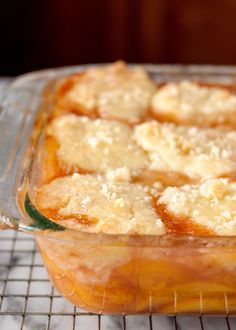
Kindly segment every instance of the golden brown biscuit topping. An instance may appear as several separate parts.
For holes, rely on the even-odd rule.
[[[46,130],[43,156],[41,160],[41,185],[35,193],[37,207],[45,216],[66,226],[88,231],[121,234],[145,234],[162,235],[168,233],[202,235],[236,235],[235,214],[236,186],[235,180],[236,164],[236,131],[232,129],[236,115],[236,96],[227,88],[203,85],[191,82],[168,83],[160,87],[156,86],[141,67],[130,68],[121,61],[112,65],[92,68],[81,73],[65,78],[58,90],[57,99]]]
[[[176,83],[167,83],[156,92],[152,100],[152,108],[154,113],[158,116],[168,119],[175,122],[185,124],[183,123],[198,124],[204,126],[210,126],[219,124],[230,123],[234,118],[236,114],[236,96],[231,93],[227,88],[202,86],[196,83],[188,81],[183,81]],[[231,123],[235,125],[235,120]]]

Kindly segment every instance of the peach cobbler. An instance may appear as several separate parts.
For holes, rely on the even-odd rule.
[[[127,244],[109,246],[82,242],[67,242],[63,244],[40,236],[37,241],[52,280],[60,292],[76,305],[97,312],[120,313],[158,312],[163,313],[208,312],[215,313],[219,311],[236,312],[236,281],[232,275],[236,268],[236,256],[227,245],[219,251],[213,249],[208,253],[202,248],[192,245],[190,239],[188,247],[178,247],[178,240],[171,244],[168,250],[153,245],[135,246],[128,242],[130,238],[146,241],[147,236],[168,242],[168,237],[190,235],[193,241],[197,236],[206,239],[218,236],[236,236],[236,94],[231,86],[192,81],[167,82],[157,85],[141,66],[128,67],[123,61],[105,66],[97,66],[64,78],[57,85],[56,94],[38,152],[37,166],[38,174],[37,183],[31,194],[35,207],[42,215],[66,228],[97,234],[127,235]]]

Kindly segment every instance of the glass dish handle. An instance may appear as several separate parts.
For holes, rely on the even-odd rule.
[[[0,229],[20,229],[23,216],[19,210],[16,200],[17,196],[16,187],[19,187],[24,175],[27,171],[29,166],[22,155],[24,155],[28,147],[28,143],[32,125],[39,106],[40,100],[41,92],[45,84],[41,81],[40,76],[30,80],[26,75],[17,79],[10,84],[1,99],[0,126]]]
[[[0,214],[0,230],[9,229],[13,229],[17,230],[18,228],[14,222],[12,220],[5,216]]]
[[[48,230],[61,231],[65,228],[54,223],[39,213],[34,207],[30,200],[28,195],[26,195],[24,203],[26,214],[19,210],[17,200],[17,189],[22,186],[22,182],[28,179],[28,175],[31,165],[31,157],[24,157],[25,153],[29,154],[33,152],[33,146],[29,144],[32,128],[39,108],[42,104],[42,96],[44,92],[45,86],[48,83],[43,72],[34,73],[20,77],[13,82],[7,89],[0,104],[2,109],[0,113],[0,229],[11,229],[35,232],[38,230]],[[49,70],[46,77],[50,79],[54,77],[54,71]]]

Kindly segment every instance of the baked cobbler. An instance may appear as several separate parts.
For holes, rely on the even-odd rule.
[[[157,85],[142,68],[138,66],[128,67],[123,61],[105,66],[98,66],[64,78],[57,84],[55,100],[38,148],[36,165],[37,179],[31,197],[36,208],[43,216],[70,229],[91,235],[88,241],[69,239],[62,231],[63,243],[42,237],[36,238],[52,280],[59,291],[77,306],[98,312],[117,313],[159,312],[164,313],[209,312],[213,313],[224,310],[236,312],[236,282],[231,273],[236,271],[236,254],[226,246],[220,250],[207,248],[214,236],[231,236],[236,234],[236,95],[233,87],[192,81],[168,82]],[[112,237],[110,245],[91,242],[98,235]],[[208,241],[205,245],[197,245],[198,239]],[[157,243],[153,245],[146,245],[147,238]],[[180,242],[186,235],[188,239],[186,246]],[[162,248],[162,242],[170,246]]]
[[[123,120],[132,123],[138,122],[146,117],[149,109],[152,97],[156,90],[154,82],[148,76],[144,70],[139,66],[129,69],[122,61],[106,67],[98,67],[89,69],[84,72],[65,79],[61,84],[58,91],[58,104],[63,107],[69,108],[78,113],[90,116],[96,114],[102,118],[106,118]]]
[[[72,166],[87,172],[105,173],[109,170],[124,167],[128,168],[131,172],[146,167],[147,157],[144,150],[137,145],[132,139],[132,135],[133,131],[131,127],[124,123],[115,120],[97,119],[93,119],[83,116],[77,116],[72,114],[59,117],[53,120],[48,128],[48,135],[54,139],[58,145],[57,154],[58,161],[64,164],[64,166]]]
[[[182,81],[176,83],[172,82],[165,84],[157,90],[151,101],[153,111],[159,120],[170,121],[180,124],[185,124],[205,126],[211,126],[226,125],[235,127],[236,123],[235,117],[236,111],[236,95],[232,93],[227,87],[209,86],[205,86],[194,82],[186,81]]]
[[[77,226],[84,231],[111,233],[127,233],[160,235],[174,231],[177,235],[179,226],[174,226],[170,223],[182,222],[180,233],[186,233],[212,235],[233,235],[226,218],[222,218],[220,230],[212,230],[220,215],[212,216],[216,210],[215,205],[209,204],[205,212],[202,199],[201,213],[197,208],[195,197],[202,198],[200,191],[209,184],[209,179],[215,179],[220,191],[230,189],[232,183],[225,178],[235,179],[236,161],[236,130],[220,125],[236,114],[236,96],[225,87],[205,86],[192,82],[168,83],[157,87],[143,69],[137,66],[130,68],[123,62],[118,62],[112,65],[90,68],[86,71],[63,79],[58,88],[56,102],[45,133],[45,149],[41,154],[42,181],[36,195],[36,204],[40,211],[51,219],[62,223],[66,226]],[[233,214],[234,203],[227,203],[223,213]],[[203,127],[199,120],[204,118],[205,122],[213,127]],[[176,123],[168,122],[171,115]],[[178,196],[185,196],[184,203]],[[218,204],[223,207],[222,199]],[[192,204],[192,211],[187,211]]]
[[[82,175],[76,173],[71,176],[53,180],[50,184],[46,185],[42,188],[38,202],[44,213],[50,218],[58,219],[67,226],[77,227],[81,229],[86,225],[90,226],[90,231],[95,232],[119,233],[126,234],[126,233],[161,234],[165,233],[164,225],[156,212],[152,204],[152,199],[143,185],[107,179],[107,177],[86,174]]]
[[[203,129],[195,126],[189,127],[167,123],[160,123],[157,121],[150,121],[136,126],[134,132],[134,138],[137,143],[147,154],[149,162],[149,167],[154,170],[170,171],[182,173],[192,178],[197,178],[202,179],[210,177],[216,177],[230,175],[234,175],[236,168],[236,131],[227,131],[215,128],[207,128]]]
[[[190,222],[200,225],[210,232],[214,235],[236,235],[236,182],[232,182],[225,178],[220,178],[218,179],[210,179],[194,185],[185,185],[181,187],[168,187],[162,194],[157,204],[157,208],[159,208],[161,214],[168,219],[167,225],[173,228],[176,227],[177,233],[181,223]],[[190,229],[188,230],[183,228],[182,231],[190,234],[194,234],[194,230]]]

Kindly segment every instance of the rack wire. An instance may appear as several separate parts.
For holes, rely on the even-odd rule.
[[[236,318],[226,316],[222,317],[212,318],[204,316],[194,317],[164,317],[155,315],[135,316],[116,316],[96,315],[77,308],[65,301],[51,284],[42,262],[40,255],[34,244],[34,240],[29,236],[25,234],[8,231],[2,231],[0,234],[0,330],[30,330],[34,329],[41,330],[97,330],[148,330],[212,330],[225,330],[236,329]]]

